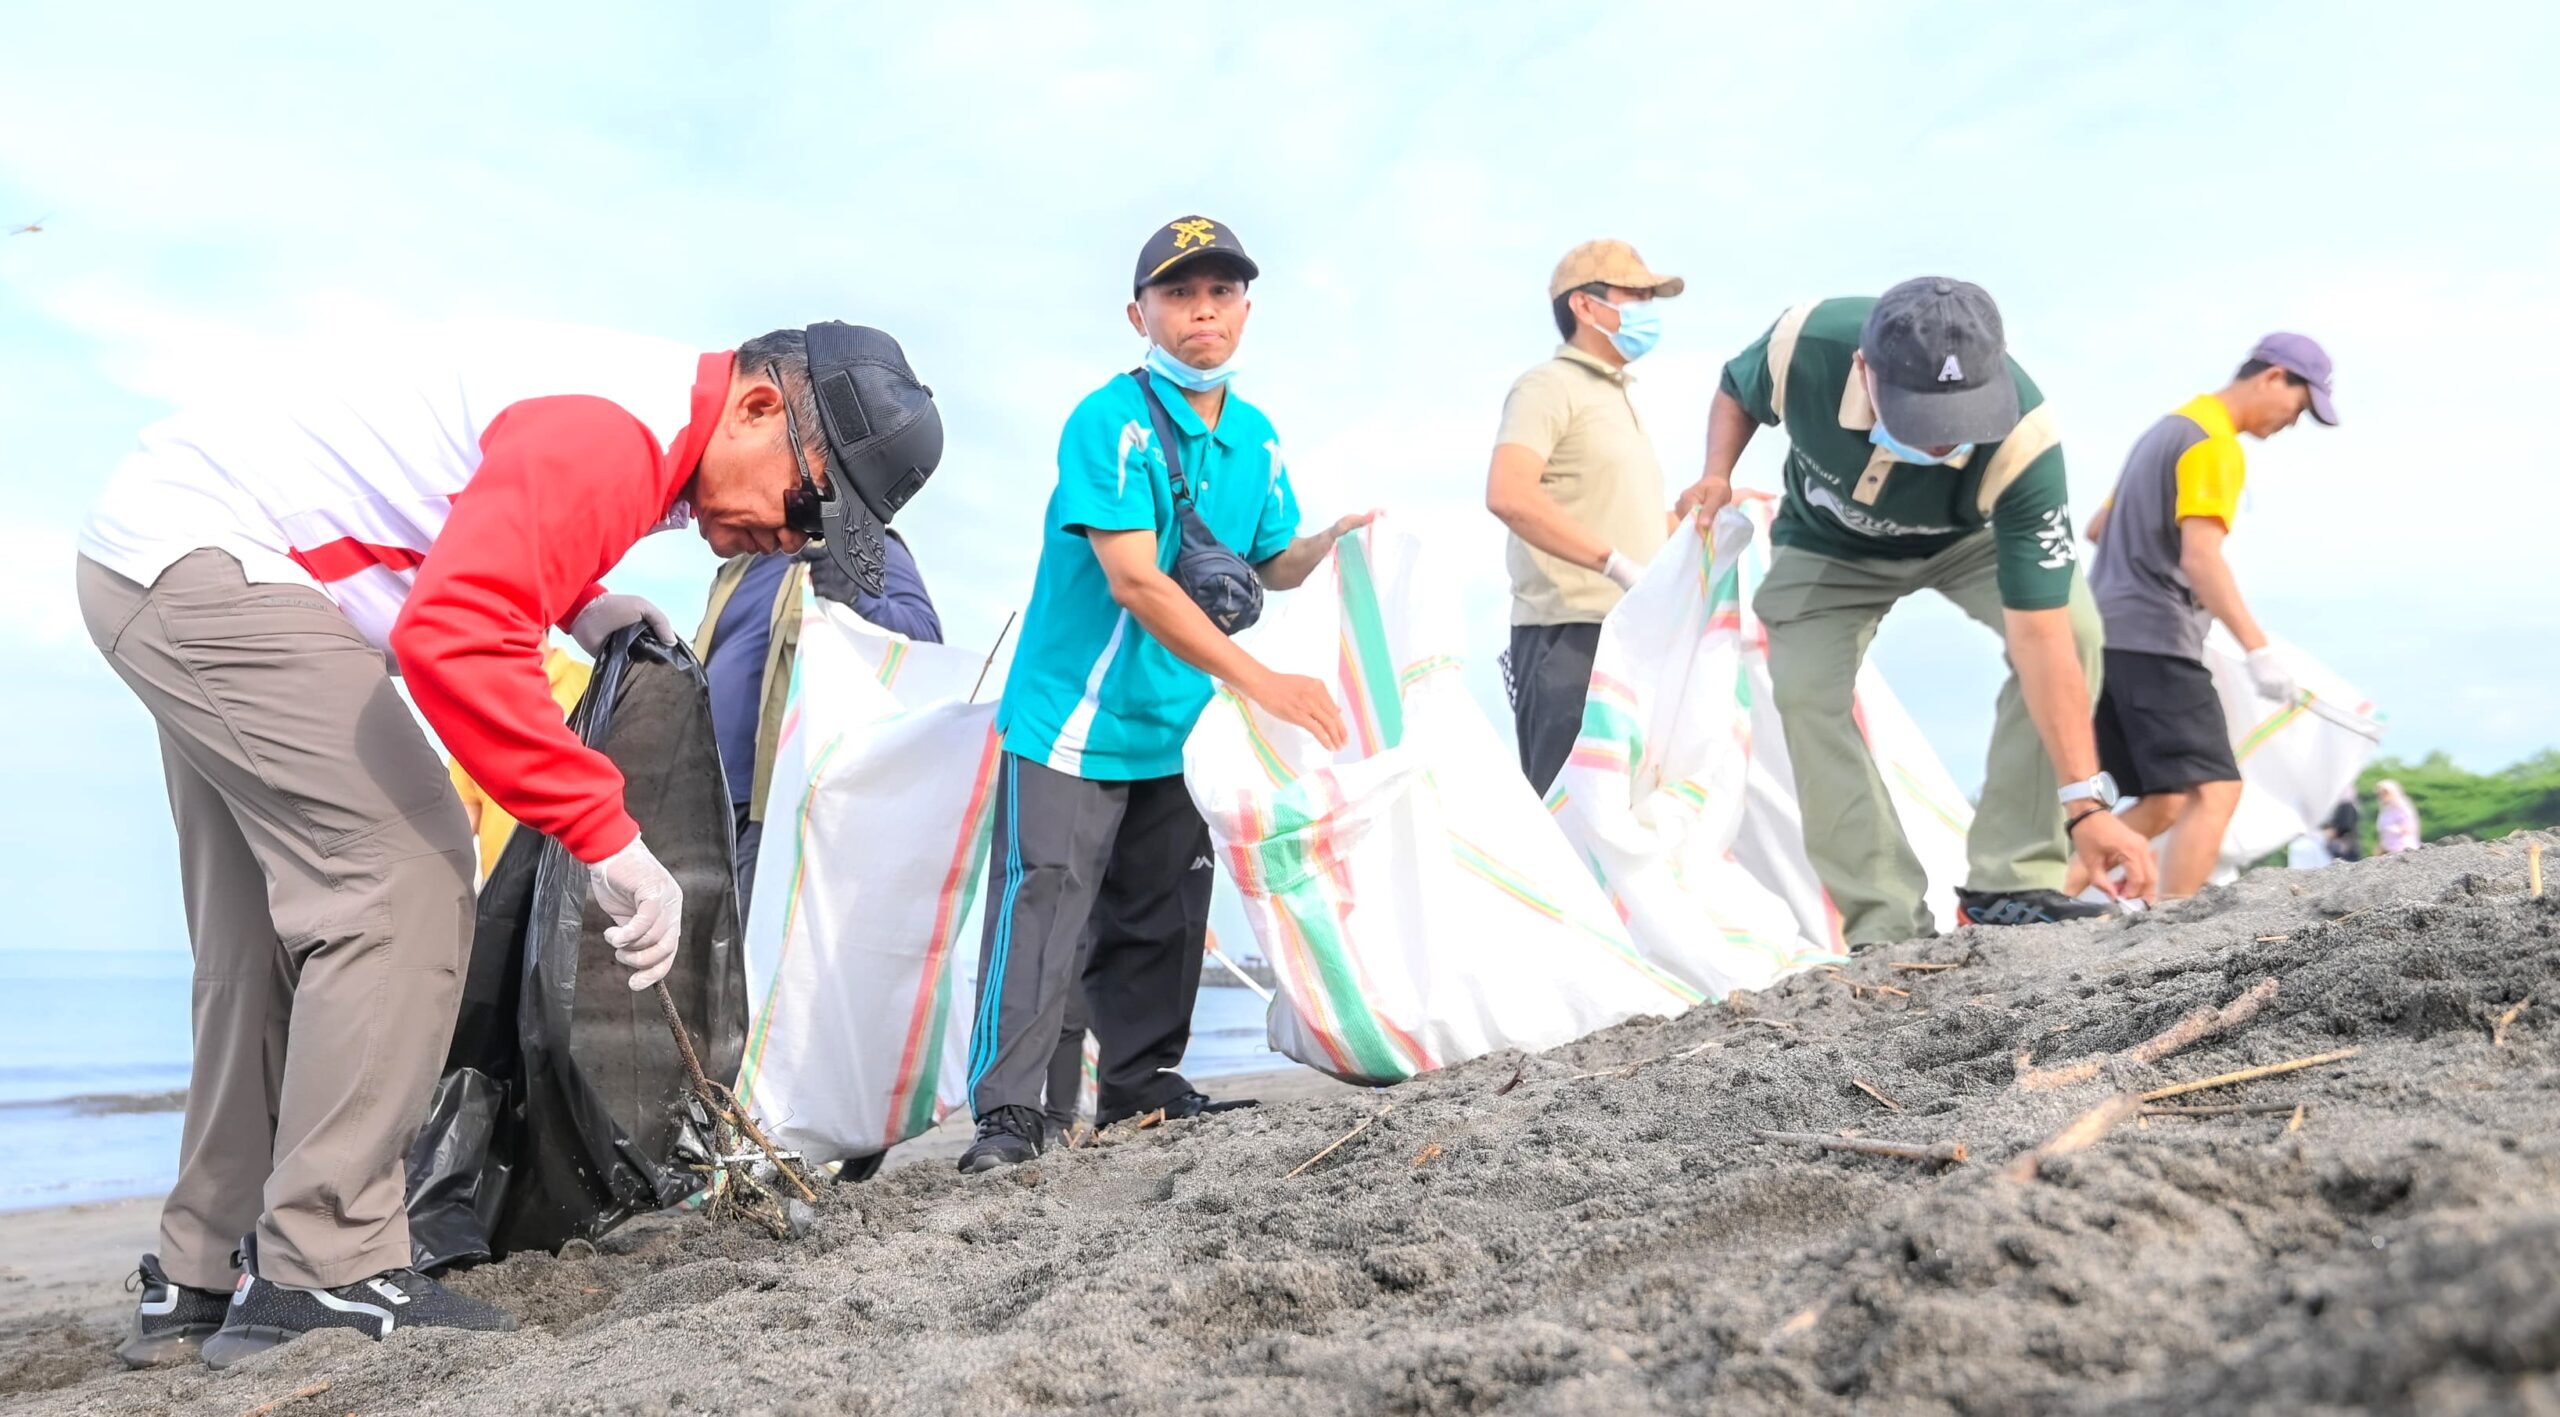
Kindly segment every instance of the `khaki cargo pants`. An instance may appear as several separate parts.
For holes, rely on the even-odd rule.
[[[1807,852],[1852,945],[1902,941],[1929,933],[1925,873],[1895,818],[1884,782],[1852,711],[1855,677],[1884,614],[1903,597],[1933,589],[1996,634],[2006,634],[1992,536],[1984,532],[1925,559],[1848,561],[1786,547],[1775,552],[1752,606],[1766,629],[1773,693],[1796,780]],[[2069,856],[2054,768],[2033,723],[2014,667],[1998,694],[1984,785],[1968,837],[1969,889],[1994,892],[2060,888]],[[2093,705],[2099,691],[2102,624],[2085,582],[2075,573],[2068,610]]]
[[[193,1064],[177,1181],[163,1207],[159,1254],[174,1281],[207,1289],[231,1287],[238,1241],[254,1229],[264,1278],[330,1288],[410,1263],[403,1157],[422,1119],[451,1037],[473,917],[473,843],[447,774],[388,677],[383,657],[321,593],[307,587],[248,583],[230,555],[203,549],[173,564],[147,589],[83,557],[77,591],[92,640],[157,721],[194,955]]]

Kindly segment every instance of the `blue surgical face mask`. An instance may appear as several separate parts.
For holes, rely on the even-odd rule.
[[[1870,431],[1870,442],[1885,450],[1897,461],[1916,465],[1931,466],[1951,462],[1968,454],[1975,445],[1970,443],[1959,445],[1942,456],[1906,444],[1892,436],[1880,419]]]
[[[1151,344],[1144,361],[1145,367],[1155,375],[1188,390],[1202,392],[1221,387],[1233,377],[1237,367],[1236,359],[1232,358],[1210,369],[1195,368],[1172,356],[1160,346]]]
[[[1661,336],[1661,319],[1658,303],[1651,299],[1615,306],[1620,318],[1620,326],[1615,332],[1606,332],[1610,342],[1623,358],[1631,362],[1639,359],[1656,347]]]

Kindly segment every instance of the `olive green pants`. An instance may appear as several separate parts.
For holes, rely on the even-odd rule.
[[[1900,941],[1931,933],[1924,869],[1904,836],[1852,707],[1856,674],[1885,613],[1904,597],[1933,589],[1997,634],[2005,634],[1992,535],[1985,531],[1926,559],[1848,561],[1790,548],[1778,550],[1753,603],[1767,631],[1770,675],[1799,795],[1807,853],[1842,920],[1843,937],[1852,945]],[[2031,719],[2014,665],[1998,694],[1983,789],[1968,836],[1969,889],[1994,892],[2059,888],[2069,855],[2054,768]],[[2102,623],[2084,581],[2075,573],[2068,611],[2093,704],[2100,687]]]

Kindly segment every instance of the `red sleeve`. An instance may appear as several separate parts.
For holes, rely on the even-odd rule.
[[[629,843],[639,830],[623,806],[623,780],[617,768],[567,730],[541,663],[548,626],[565,621],[599,591],[598,580],[665,513],[661,449],[645,425],[614,403],[587,395],[524,400],[503,410],[482,436],[483,459],[423,561],[390,640],[412,698],[457,762],[518,821],[558,839],[583,862],[598,862]]]

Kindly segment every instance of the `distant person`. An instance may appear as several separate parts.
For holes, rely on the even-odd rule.
[[[2104,513],[2091,585],[2105,621],[2104,686],[2094,721],[2101,760],[2121,791],[2141,799],[2124,813],[2126,823],[2150,839],[2177,828],[2161,866],[2161,899],[2184,899],[2203,887],[2219,860],[2225,833],[2241,799],[2242,782],[2225,714],[2202,653],[2209,624],[2218,618],[2247,653],[2247,672],[2261,697],[2287,703],[2298,695],[2292,674],[2253,616],[2224,557],[2224,543],[2236,523],[2246,473],[2242,435],[2263,440],[2292,427],[2305,412],[2334,426],[2330,359],[2314,341],[2297,334],[2274,334],[2259,342],[2225,388],[2197,396],[2153,425],[2134,446]],[[2086,885],[2076,871],[2065,890]]]
[[[2149,896],[2154,868],[2148,844],[2112,814],[2117,789],[2100,768],[2091,725],[2101,632],[2097,614],[2077,571],[2061,442],[2041,392],[2007,354],[2000,312],[1982,288],[1948,278],[1917,278],[1883,294],[1801,303],[1726,365],[1711,406],[1705,473],[1680,496],[1679,512],[1708,518],[1731,500],[1731,471],[1758,426],[1786,427],[1785,495],[1771,536],[1777,548],[1754,602],[1768,635],[1769,672],[1801,804],[1806,851],[1853,947],[1933,934],[1922,865],[1905,838],[1853,708],[1854,680],[1881,620],[1900,600],[1930,589],[2002,636],[2012,671],[1998,698],[1984,787],[1968,837],[1969,881],[1959,893],[1958,923],[2018,926],[2103,913],[2061,893],[2071,853],[2102,880],[2121,868],[2124,895]]]
[[[484,884],[512,835],[516,821],[482,789],[457,760],[448,762],[448,770],[477,844],[477,881]],[[545,647],[543,666],[553,699],[565,718],[573,710],[591,681],[591,667],[553,644]]]
[[[2414,804],[2396,780],[2383,780],[2376,786],[2379,805],[2377,823],[2380,851],[2391,854],[2415,850],[2421,843],[2421,829],[2419,816]]]
[[[1565,254],[1550,279],[1549,300],[1562,343],[1551,358],[1517,379],[1505,401],[1487,482],[1486,506],[1511,532],[1505,552],[1512,586],[1509,667],[1522,771],[1540,794],[1547,793],[1579,734],[1601,623],[1666,540],[1667,501],[1657,456],[1628,394],[1629,365],[1653,349],[1662,330],[1658,301],[1681,294],[1684,280],[1651,271],[1626,242],[1603,240],[1584,243]]]
[[[2331,853],[2339,861],[2352,862],[2362,859],[2360,832],[2361,811],[2354,793],[2352,789],[2338,802],[2322,828],[2322,835],[2327,842]]]
[[[193,1063],[177,1179],[161,1209],[158,1255],[143,1257],[127,1363],[201,1358],[221,1368],[316,1329],[512,1328],[506,1313],[412,1270],[403,1159],[424,1117],[453,1031],[473,922],[474,844],[446,772],[389,676],[395,664],[417,709],[464,770],[516,819],[556,839],[580,862],[632,990],[664,978],[679,948],[682,890],[639,834],[616,766],[566,729],[541,661],[548,630],[562,626],[589,654],[632,625],[673,638],[662,611],[599,582],[644,535],[693,523],[718,553],[797,547],[822,532],[831,552],[876,574],[881,526],[938,462],[940,417],[887,334],[829,322],[701,355],[613,335],[532,347],[496,340],[422,376],[305,363],[267,370],[274,405],[185,412],[144,432],[81,531],[76,593],[93,643],[156,720],[196,966]]]
[[[2335,863],[2336,858],[2322,832],[2301,832],[2287,846],[2287,866],[2291,869],[2302,870],[2321,869]]]
[[[1063,428],[1034,587],[997,721],[1003,742],[969,1082],[977,1136],[958,1164],[970,1173],[1033,1160],[1045,1146],[1043,1101],[1089,926],[1093,953],[1081,972],[1100,1053],[1099,1125],[1161,1109],[1178,1118],[1217,1107],[1179,1072],[1199,983],[1214,873],[1208,832],[1181,778],[1183,745],[1218,681],[1336,750],[1345,733],[1329,687],[1313,678],[1275,673],[1232,641],[1203,600],[1240,627],[1257,595],[1241,576],[1284,590],[1299,586],[1362,516],[1345,517],[1313,536],[1298,536],[1299,512],[1276,430],[1230,384],[1259,269],[1227,226],[1193,215],[1159,228],[1141,246],[1126,319],[1149,342],[1141,371],[1114,375],[1076,407]],[[1252,567],[1199,565],[1219,549]]]
[[[884,583],[878,595],[863,592],[829,558],[775,552],[734,557],[718,569],[694,644],[708,678],[714,729],[736,822],[736,870],[741,930],[749,907],[774,760],[800,634],[803,581],[821,597],[848,606],[873,625],[920,642],[941,643],[941,625],[914,558],[901,535],[891,529],[884,542]]]

